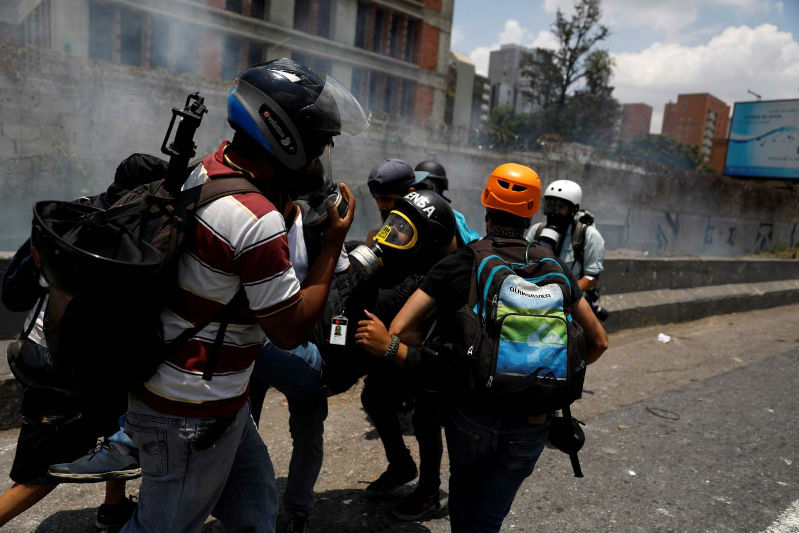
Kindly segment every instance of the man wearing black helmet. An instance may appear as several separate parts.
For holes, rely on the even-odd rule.
[[[265,332],[275,346],[288,349],[302,343],[322,309],[343,241],[353,219],[354,200],[344,184],[340,190],[350,206],[343,217],[329,204],[324,246],[301,287],[290,260],[283,211],[291,198],[318,187],[326,172],[329,176],[332,137],[346,131],[356,133],[365,126],[365,114],[353,96],[332,77],[320,76],[293,60],[281,59],[242,71],[228,99],[228,121],[235,131],[232,143],[224,141],[216,152],[206,156],[185,181],[183,190],[217,179],[233,176],[250,178],[263,193],[237,194],[220,198],[196,210],[196,226],[176,266],[178,290],[161,316],[167,343],[197,325],[207,324],[160,365],[154,375],[130,398],[126,427],[139,451],[143,476],[138,509],[122,531],[196,531],[212,512],[229,531],[274,531],[277,506],[274,473],[266,448],[251,419],[247,399],[248,380]]]
[[[449,181],[447,177],[445,168],[439,162],[432,160],[427,160],[419,163],[415,169],[415,173],[424,172],[428,172],[427,177],[421,182],[425,185],[429,185],[429,188],[443,197],[448,203],[452,201],[443,194],[448,190]],[[459,245],[464,245],[476,240],[480,239],[480,235],[469,227],[463,214],[453,208],[457,226],[457,236]]]
[[[418,486],[393,511],[397,518],[411,520],[439,507],[440,463],[443,450],[440,426],[440,403],[437,393],[428,389],[427,385],[408,373],[398,373],[388,360],[373,361],[361,398],[364,408],[373,421],[383,444],[388,462],[388,469],[367,487],[367,492],[374,494],[387,494],[417,477],[417,468],[403,440],[401,428],[396,413],[396,407],[402,400],[415,399],[413,421],[414,432],[419,445],[420,462]],[[383,227],[374,238],[373,252],[388,265],[406,265],[400,274],[425,274],[434,263],[456,248],[454,213],[448,202],[438,194],[428,190],[417,190],[398,199],[386,218]],[[373,307],[367,306],[366,318],[376,316]],[[362,255],[354,250],[351,255],[356,259]]]

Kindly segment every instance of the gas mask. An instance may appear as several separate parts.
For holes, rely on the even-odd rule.
[[[546,216],[546,224],[539,236],[539,241],[548,246],[554,251],[556,255],[560,253],[560,249],[564,238],[573,222],[572,208],[570,207],[567,213],[563,214],[561,206],[564,200],[553,197],[545,197],[544,212]]]
[[[304,204],[308,208],[303,210],[303,225],[309,227],[320,227],[327,222],[328,215],[326,205],[328,201],[335,205],[340,217],[345,216],[348,208],[348,203],[342,194],[339,187],[332,181],[332,170],[330,146],[328,144],[321,156],[306,170],[301,178],[296,181],[303,186],[293,188],[290,193],[297,204]]]
[[[371,277],[383,267],[386,260],[394,267],[399,267],[408,260],[409,256],[417,251],[418,231],[415,224],[405,214],[393,209],[386,218],[384,225],[374,238],[374,244],[370,247],[366,245],[360,245],[349,253],[350,261],[354,270],[366,278]]]

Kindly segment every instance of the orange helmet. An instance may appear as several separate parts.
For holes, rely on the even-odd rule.
[[[506,163],[496,168],[489,177],[481,198],[482,204],[488,208],[500,210],[520,217],[527,218],[535,214],[540,207],[541,191],[541,182],[537,173],[529,167],[514,163]]]

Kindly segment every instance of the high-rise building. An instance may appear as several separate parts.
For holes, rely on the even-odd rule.
[[[478,128],[489,119],[490,112],[491,85],[487,77],[475,73],[473,90],[472,111],[470,125],[471,128]]]
[[[622,108],[623,112],[619,134],[619,139],[623,141],[629,141],[641,136],[649,134],[653,108],[645,103],[632,103],[630,104],[622,104]]]
[[[538,105],[530,88],[528,78],[534,69],[531,63],[539,52],[537,48],[530,48],[514,44],[503,44],[499,50],[490,51],[488,74],[488,78],[491,84],[491,109],[501,106],[511,106],[517,114],[531,113],[537,109]]]
[[[329,72],[350,88],[366,108],[378,115],[406,117],[422,124],[443,123],[453,0],[193,0],[129,0],[122,2],[107,0],[3,0],[0,4],[0,42],[21,46],[32,45],[57,50],[73,56],[147,68],[158,68],[210,78],[232,79],[243,67],[277,57],[292,57],[319,71]]]
[[[719,99],[707,93],[680,94],[676,103],[670,102],[665,105],[662,129],[662,134],[670,137],[682,143],[697,147],[704,163],[719,172],[723,171],[723,165],[724,157],[713,151],[718,152],[723,144],[720,140],[727,138],[729,125],[730,107]]]
[[[467,57],[457,52],[450,52],[450,57],[448,85],[445,119],[446,123],[457,127],[469,129],[471,120],[475,72],[474,63]]]

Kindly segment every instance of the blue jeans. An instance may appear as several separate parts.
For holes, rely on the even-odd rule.
[[[531,473],[547,441],[549,423],[531,425],[525,417],[499,417],[486,412],[472,412],[455,406],[450,412],[445,423],[445,430],[450,461],[449,500],[449,511],[452,531],[456,533],[467,532],[498,532],[521,484]]]
[[[143,474],[137,511],[123,528],[122,532],[199,532],[208,515],[212,514],[221,521],[227,531],[274,532],[278,502],[273,467],[266,447],[258,433],[247,405],[232,415],[230,423],[211,445],[207,440],[208,431],[215,431],[215,418],[187,418],[159,413],[131,396],[125,429],[138,449]]]
[[[309,514],[313,503],[314,495],[313,489],[321,469],[323,458],[323,426],[328,412],[327,391],[322,379],[322,359],[318,348],[312,343],[305,343],[291,350],[282,350],[267,340],[255,364],[251,386],[251,400],[254,413],[258,413],[258,419],[267,387],[273,386],[287,397],[289,411],[289,425],[293,446],[283,501],[285,512],[301,511]]]

